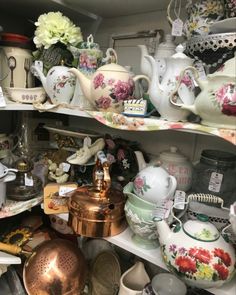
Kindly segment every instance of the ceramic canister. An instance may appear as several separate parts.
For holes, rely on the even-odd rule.
[[[32,63],[32,58],[33,60],[29,39],[22,35],[13,34],[7,33],[3,34],[2,32],[1,36],[0,45],[1,50],[0,53],[0,60],[1,82],[1,87],[30,88],[34,86],[34,79],[32,74],[30,71],[30,67]]]
[[[179,152],[178,151],[177,147],[173,146],[171,146],[169,151],[164,151],[160,153],[160,159],[162,167],[164,167],[171,175],[175,176],[175,177],[177,181],[177,189],[180,190],[185,191],[189,190],[192,184],[192,179],[193,169],[192,164],[184,155]]]

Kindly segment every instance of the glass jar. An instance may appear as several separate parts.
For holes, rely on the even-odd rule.
[[[16,169],[18,169],[18,171],[16,175],[16,179],[8,185],[7,186],[7,197],[10,199],[19,201],[23,201],[31,199],[39,196],[39,195],[42,191],[42,182],[40,178],[35,175],[33,175],[31,171],[32,165],[31,161],[30,161],[26,159],[22,158],[16,161]]]
[[[194,166],[192,188],[193,193],[206,193],[214,195],[221,197],[224,201],[224,205],[229,206],[235,201],[236,197],[236,155],[231,153],[226,152],[217,150],[203,150],[201,154],[200,161]]]

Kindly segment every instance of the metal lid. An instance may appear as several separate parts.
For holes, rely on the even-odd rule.
[[[231,153],[219,150],[218,150],[206,149],[208,150],[203,150],[201,154],[201,157],[218,161],[227,162],[229,163],[236,162],[236,154]]]

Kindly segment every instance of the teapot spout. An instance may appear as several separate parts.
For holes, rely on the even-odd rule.
[[[140,67],[142,74],[146,75],[150,78],[151,78],[152,72],[151,66],[149,62],[146,60],[145,56],[149,55],[148,50],[146,46],[147,45],[136,45],[140,48],[141,52],[141,56]]]
[[[47,93],[48,93],[46,81],[46,77],[43,72],[42,70],[41,72],[41,70],[38,63],[35,62],[34,65],[31,66],[31,69],[35,76],[37,76],[37,78],[39,78],[43,86],[43,87]]]
[[[92,83],[90,79],[83,74],[82,72],[75,68],[72,68],[67,71],[72,73],[78,78],[80,86],[85,97],[89,100],[92,105],[94,105],[94,102],[91,96],[91,83]]]
[[[195,105],[196,104],[190,105],[186,105],[182,104],[181,107],[181,109],[187,110],[195,114],[195,115],[199,115],[198,111]]]
[[[146,167],[147,165],[147,163],[146,163],[142,152],[140,151],[134,151],[138,164],[138,167],[139,171],[140,171]]]
[[[156,226],[159,238],[159,241],[161,245],[166,244],[166,243],[171,237],[174,233],[171,230],[169,226],[166,221],[158,218],[159,217],[154,217],[153,220]]]

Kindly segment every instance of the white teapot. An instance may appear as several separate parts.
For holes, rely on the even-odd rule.
[[[178,101],[182,101],[185,105],[190,105],[194,102],[195,98],[194,91],[194,83],[189,74],[179,77],[184,69],[189,67],[193,64],[193,60],[183,53],[184,48],[181,44],[176,47],[176,53],[170,57],[165,59],[166,63],[166,69],[160,82],[160,75],[158,75],[157,64],[152,56],[144,56],[151,63],[152,75],[149,91],[150,100],[160,114],[162,119],[173,121],[186,121],[187,117],[190,113],[190,111],[186,109],[179,109],[172,105],[169,100],[172,94],[175,90],[179,82],[180,86],[178,89]]]
[[[37,73],[38,76],[42,83],[44,89],[51,100],[53,104],[57,104],[64,103],[69,104],[73,96],[75,88],[76,80],[73,74],[68,71],[70,68],[63,65],[63,61],[61,66],[53,66],[48,72],[46,76],[45,76],[38,63],[36,61],[35,63],[31,68],[32,71]]]
[[[230,280],[236,272],[235,265],[236,259],[234,247],[228,242],[228,239],[223,236],[213,224],[208,221],[208,216],[201,214],[197,214],[197,220],[189,220],[183,224],[178,218],[173,217],[179,222],[172,231],[165,220],[161,220],[157,217],[153,217],[156,225],[164,261],[170,271],[184,280],[186,284],[200,288],[206,288],[219,287]],[[207,202],[221,203],[223,200],[214,196],[213,196],[208,196]],[[189,194],[187,203],[194,196]],[[215,200],[210,200],[211,197]]]
[[[139,163],[139,167],[141,167],[141,171],[137,174],[134,180],[134,185],[133,190],[136,195],[141,198],[147,201],[152,203],[156,203],[162,200],[171,199],[173,198],[177,185],[176,178],[168,173],[164,168],[157,164],[154,165],[150,164],[146,165],[142,154],[135,152],[137,159]]]
[[[188,110],[200,116],[202,120],[201,123],[204,125],[221,128],[236,129],[236,60],[236,55],[234,57],[228,60],[216,71],[212,74],[207,75],[207,80],[199,80],[197,71],[195,68],[191,67],[188,69],[192,70],[195,76],[195,79],[201,89],[201,93],[197,96],[195,101],[192,105],[188,105],[184,103],[180,103],[176,102],[175,97],[175,92],[170,97],[170,102],[174,105],[172,106],[178,107],[182,110]],[[183,71],[181,76],[185,75]]]

